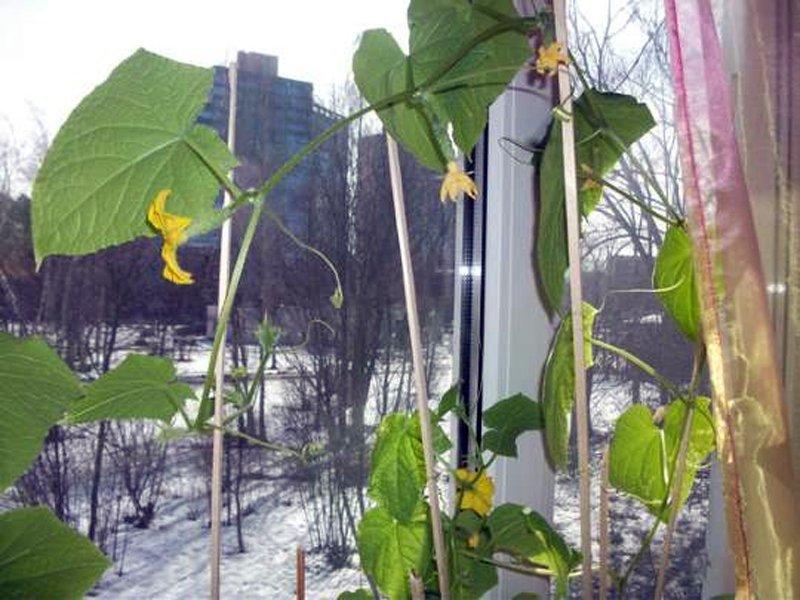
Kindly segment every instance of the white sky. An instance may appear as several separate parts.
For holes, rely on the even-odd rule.
[[[213,2],[206,0],[0,0],[0,72],[3,81],[0,105],[1,136],[10,122],[17,139],[24,139],[32,127],[32,109],[36,108],[52,137],[76,104],[95,86],[103,81],[115,65],[140,46],[177,60],[205,66],[224,64],[240,49],[278,55],[281,76],[314,82],[316,94],[324,98],[332,85],[340,84],[347,78],[357,37],[365,28],[386,27],[405,46],[407,35],[405,20],[406,0],[217,0]]]

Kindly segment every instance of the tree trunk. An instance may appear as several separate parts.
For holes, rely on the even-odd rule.
[[[96,541],[97,519],[97,512],[99,500],[99,492],[101,480],[103,453],[108,423],[107,419],[100,422],[94,459],[94,465],[92,485],[90,497],[90,519],[88,532],[88,536],[91,541]]]

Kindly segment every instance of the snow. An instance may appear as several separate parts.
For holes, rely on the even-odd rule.
[[[149,530],[128,529],[125,534],[128,540],[122,575],[118,575],[119,565],[108,571],[95,590],[96,597],[108,599],[140,599],[147,598],[170,599],[201,598],[208,596],[209,576],[208,570],[209,530],[205,523],[190,518],[186,499],[178,498],[164,503]],[[299,504],[283,494],[277,486],[263,492],[271,501],[246,517],[244,523],[247,551],[241,555],[237,550],[235,526],[223,527],[223,555],[221,569],[221,594],[223,598],[292,598],[295,592],[295,555],[297,546],[308,547],[309,543],[304,514]],[[307,593],[310,598],[335,599],[340,592],[366,585],[366,581],[355,567],[332,571],[325,566],[320,556],[312,554],[307,559]]]
[[[208,567],[210,532],[207,521],[207,475],[202,454],[207,451],[207,441],[183,440],[171,443],[168,451],[166,483],[153,520],[148,529],[139,529],[121,522],[117,535],[115,564],[106,573],[92,592],[93,597],[108,599],[169,599],[202,598],[208,595],[210,576]],[[295,564],[297,547],[311,548],[306,517],[299,495],[287,478],[286,468],[270,453],[255,448],[258,477],[245,484],[243,526],[246,552],[239,554],[235,524],[223,526],[223,554],[221,568],[221,594],[223,598],[293,598],[295,593]],[[335,599],[341,592],[369,586],[359,568],[357,555],[352,555],[349,567],[334,570],[327,565],[322,554],[311,552],[306,556],[306,588],[309,599]],[[268,371],[266,382],[266,410],[270,424],[267,437],[278,437],[281,425],[274,418],[275,410],[286,404],[286,383],[297,374],[291,365],[306,361],[308,357],[278,353],[277,369]],[[190,383],[199,391],[210,351],[210,343],[200,339],[183,361],[175,361],[179,378]],[[432,387],[439,392],[449,387],[449,357],[443,355],[435,370],[440,376]],[[365,414],[369,421],[378,421],[372,400]],[[258,358],[257,346],[247,349],[252,363]],[[114,358],[116,364],[128,353],[127,349]]]

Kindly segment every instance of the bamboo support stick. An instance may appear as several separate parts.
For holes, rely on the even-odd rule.
[[[679,512],[680,498],[683,486],[682,484],[685,476],[688,451],[690,441],[694,411],[693,403],[687,410],[674,472],[672,478],[669,505],[670,513],[662,547],[662,554],[657,577],[656,589],[654,595],[654,600],[662,600],[666,582],[666,576],[669,565],[669,559],[672,542]]]
[[[412,573],[409,578],[410,594],[412,600],[425,600],[425,596],[424,585],[421,579],[416,575]]]
[[[579,473],[582,571],[582,595],[585,600],[592,599],[592,576],[591,519],[588,424],[584,354],[584,338],[583,334],[580,235],[575,144],[574,122],[571,118],[561,120],[566,211],[567,223],[569,267],[569,280],[570,286],[575,384],[574,392],[579,462]],[[564,49],[568,49],[568,36],[565,0],[553,0],[556,39]],[[573,114],[571,84],[568,66],[561,65],[558,71],[558,84],[561,105],[568,116]]]
[[[412,353],[412,359],[416,393],[416,401],[419,414],[425,462],[431,521],[441,600],[449,600],[449,581],[448,564],[441,518],[435,468],[436,462],[428,401],[416,294],[410,248],[401,175],[399,152],[396,142],[387,133],[387,148],[396,225],[401,259],[407,316]]]
[[[223,435],[224,416],[223,409],[225,344],[223,340],[222,349],[218,354],[215,366],[215,394],[212,445],[211,516],[210,568],[211,574],[211,586],[210,595],[213,600],[219,600],[220,596],[221,530],[222,482]],[[230,274],[231,236],[231,223],[229,218],[221,226],[217,313],[219,318],[227,294]],[[228,147],[235,154],[237,91],[237,64],[232,62],[229,66],[229,86]],[[224,197],[224,207],[233,202],[230,193],[226,191]]]
[[[609,536],[610,522],[609,518],[610,512],[610,486],[609,477],[610,473],[609,456],[609,447],[607,444],[603,450],[602,459],[602,478],[600,490],[599,533],[599,594],[600,600],[607,600],[608,596],[609,578],[609,561],[610,543]]]

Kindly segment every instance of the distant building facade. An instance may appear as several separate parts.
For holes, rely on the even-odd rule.
[[[235,182],[244,189],[259,185],[312,139],[318,133],[334,122],[336,115],[314,102],[312,84],[278,76],[278,57],[250,52],[239,52],[237,58],[237,87],[236,144],[235,153],[240,162],[235,172]],[[288,174],[272,193],[271,203],[286,224],[294,233],[303,236],[308,232],[310,210],[313,204],[312,163],[306,160]],[[198,122],[213,127],[223,139],[227,141],[230,97],[228,67],[214,67],[213,86],[206,106],[198,118]],[[218,246],[218,231],[194,240],[194,244]]]

